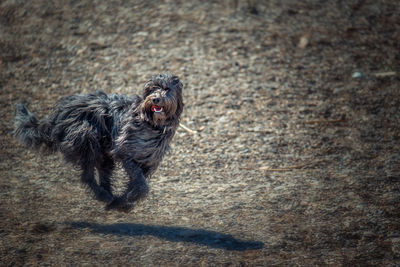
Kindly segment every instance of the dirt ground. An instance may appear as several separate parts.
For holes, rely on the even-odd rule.
[[[400,7],[399,1],[379,0],[321,1],[270,0],[260,1],[90,1],[0,0],[0,114],[1,118],[0,163],[0,266],[373,266],[398,266],[400,259]],[[184,93],[185,107],[182,123],[195,132],[179,128],[173,142],[172,149],[150,181],[151,194],[128,214],[104,211],[102,204],[93,200],[79,182],[79,171],[64,163],[60,155],[41,155],[23,148],[11,137],[15,104],[22,101],[40,117],[44,116],[61,96],[101,89],[108,93],[134,94],[139,92],[150,75],[168,71],[180,76],[185,85]],[[115,176],[117,190],[126,177],[120,169]]]

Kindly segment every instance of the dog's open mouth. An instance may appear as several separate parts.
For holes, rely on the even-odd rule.
[[[155,105],[151,106],[151,108],[152,112],[157,113],[161,113],[163,110],[163,108],[159,106]]]

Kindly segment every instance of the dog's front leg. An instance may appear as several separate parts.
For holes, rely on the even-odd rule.
[[[142,170],[136,162],[129,160],[124,160],[123,163],[123,167],[126,171],[129,177],[129,181],[126,189],[122,196],[116,198],[110,203],[106,206],[106,210],[112,209],[116,209],[120,211],[129,212],[133,207],[134,202],[138,201],[139,199],[143,198],[147,195],[148,191],[148,186],[144,175]]]
[[[135,162],[131,161],[124,161],[123,166],[126,171],[127,172],[130,179],[126,190],[124,194],[125,195],[128,202],[132,203],[146,196],[148,192],[148,185],[147,185],[145,177],[141,168]]]

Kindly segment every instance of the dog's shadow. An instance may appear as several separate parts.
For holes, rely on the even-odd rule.
[[[100,224],[84,222],[68,222],[66,223],[77,229],[90,229],[94,233],[108,234],[120,236],[144,236],[148,235],[174,242],[188,242],[213,248],[223,249],[235,251],[241,251],[250,249],[255,250],[263,248],[263,242],[253,241],[246,241],[234,238],[233,236],[213,231],[198,229],[193,229],[182,227],[167,226],[149,225],[129,223],[104,224]]]

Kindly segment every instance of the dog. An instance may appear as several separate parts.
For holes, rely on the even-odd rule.
[[[178,77],[170,74],[160,74],[154,76],[145,84],[142,97],[137,95],[130,96],[113,94],[108,95],[100,91],[87,94],[79,94],[63,97],[55,106],[52,112],[46,118],[39,120],[22,104],[18,104],[14,124],[14,136],[26,147],[54,152],[59,150],[63,155],[65,160],[79,167],[82,171],[80,179],[94,194],[95,199],[106,203],[105,209],[129,212],[137,201],[144,198],[148,193],[149,189],[146,180],[154,173],[168,149],[179,124],[181,114],[184,106],[182,96],[183,85]],[[112,192],[112,182],[111,177],[117,162],[121,163],[129,178],[125,191],[119,196],[114,196]],[[98,174],[98,183],[95,178],[95,168]]]

